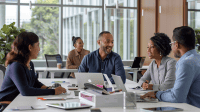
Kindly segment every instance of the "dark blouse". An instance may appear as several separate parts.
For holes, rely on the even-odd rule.
[[[32,62],[30,62],[31,69],[30,70],[22,64],[18,62],[14,62],[10,64],[9,64],[6,70],[6,74],[4,78],[0,92],[0,101],[10,101],[14,100],[15,97],[20,93],[24,96],[29,96],[46,95],[53,95],[55,94],[55,90],[53,89],[42,89],[40,88],[44,85],[40,82],[39,82],[35,74],[34,70],[34,66]]]

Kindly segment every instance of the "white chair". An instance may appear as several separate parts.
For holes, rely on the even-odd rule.
[[[1,88],[3,81],[4,75],[3,71],[0,70],[0,88]]]
[[[5,75],[6,68],[4,66],[0,65],[0,89],[3,82],[3,79]]]

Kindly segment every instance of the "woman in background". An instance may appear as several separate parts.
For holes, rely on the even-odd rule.
[[[14,41],[12,45],[12,49],[10,53],[7,55],[5,64],[7,67],[5,76],[2,85],[0,93],[0,101],[12,101],[19,93],[24,96],[28,96],[49,95],[57,95],[66,92],[66,88],[58,87],[54,89],[51,89],[40,82],[38,80],[35,74],[34,66],[32,62],[31,61],[32,59],[36,59],[40,50],[39,43],[39,39],[37,35],[31,32],[22,32],[24,33],[20,33]]]
[[[147,70],[141,78],[138,83],[142,86],[143,89],[156,90],[166,90],[171,88],[174,86],[175,78],[175,74],[176,68],[175,70],[176,60],[174,59],[166,56],[171,52],[171,46],[168,44],[172,42],[171,41],[167,35],[163,33],[155,33],[155,36],[151,37],[149,43],[148,42],[147,52],[150,59],[154,59],[150,64],[148,69]]]
[[[84,44],[81,38],[79,37],[73,37],[75,36],[72,37],[73,45],[75,48],[75,49],[69,52],[66,63],[66,68],[69,69],[78,69],[79,65],[80,65],[82,60],[84,56],[90,53],[90,51],[83,49],[83,46]],[[70,76],[74,78],[75,78],[74,73],[70,73],[72,74]]]

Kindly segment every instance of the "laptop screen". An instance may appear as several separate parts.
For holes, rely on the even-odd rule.
[[[146,57],[135,57],[134,61],[132,65],[132,68],[142,68],[143,65]]]

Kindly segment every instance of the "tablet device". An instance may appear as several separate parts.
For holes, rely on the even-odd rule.
[[[86,108],[92,107],[92,106],[78,102],[64,102],[62,103],[51,103],[45,104],[48,106],[62,109],[69,110],[77,109]]]
[[[179,111],[183,111],[183,109],[174,107],[154,107],[152,108],[144,108],[141,110],[148,112],[170,112]]]

